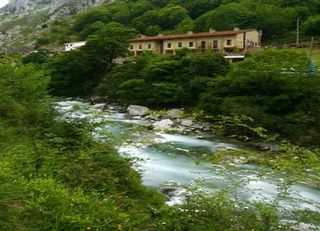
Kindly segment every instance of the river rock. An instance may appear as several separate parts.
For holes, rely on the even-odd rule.
[[[134,116],[144,116],[149,114],[150,113],[149,108],[143,106],[135,105],[130,105],[127,109],[127,110],[129,114],[129,115]]]
[[[168,119],[163,119],[165,120],[158,121],[154,123],[153,122],[153,127],[156,129],[162,130],[169,129],[174,125],[174,122],[172,120]]]
[[[169,186],[165,186],[167,187],[163,187],[159,190],[166,196],[167,200],[167,205],[172,206],[176,205],[181,204],[184,202],[187,195],[187,191],[184,189],[179,187]]]
[[[284,219],[280,221],[280,224],[282,224],[290,227],[292,229],[290,230],[305,231],[316,230],[320,230],[320,227],[312,224],[305,223],[292,220],[286,220]]]
[[[179,190],[179,188],[177,187],[171,187],[167,186],[169,187],[163,187],[160,189],[161,193],[162,193],[171,197],[172,196],[176,194]]]
[[[100,103],[102,104],[95,104],[91,107],[95,109],[104,110],[106,108],[106,104],[104,103]]]
[[[181,114],[182,116],[183,111],[180,109],[172,109],[168,111],[167,112],[166,114],[169,118],[174,119],[180,118]]]
[[[280,146],[276,144],[260,143],[256,143],[254,144],[256,148],[262,151],[269,151],[277,153],[280,152]]]
[[[199,124],[195,123],[194,123],[190,126],[193,128],[197,130],[202,130],[205,128]]]
[[[227,137],[229,138],[238,138],[238,135],[231,135],[229,136]]]
[[[192,126],[194,122],[190,119],[185,119],[181,120],[181,125],[187,127],[191,127]]]
[[[152,120],[156,121],[160,120],[161,116],[158,114],[153,114],[155,115],[151,115],[150,118]]]

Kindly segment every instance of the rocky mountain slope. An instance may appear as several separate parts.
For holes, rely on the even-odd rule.
[[[107,1],[103,0],[10,0],[8,4],[0,10],[0,52],[29,51],[34,47],[34,37],[48,26],[53,20],[69,16],[103,3]]]

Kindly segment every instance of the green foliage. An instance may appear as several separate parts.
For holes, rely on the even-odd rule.
[[[150,28],[154,28],[156,27],[161,29],[162,30],[172,30],[181,22],[189,18],[188,13],[186,9],[180,6],[169,5],[159,10],[154,10],[145,12],[144,14],[134,19],[133,22],[134,27],[138,29],[140,32],[144,33],[149,32],[150,34]]]
[[[128,51],[128,39],[133,36],[133,31],[117,23],[111,23],[106,25],[88,38],[86,45],[80,49],[55,56],[48,63],[47,68],[52,76],[51,87],[53,95],[64,96],[83,96],[91,94],[106,74],[112,71],[114,60],[120,56],[124,56]]]
[[[146,100],[148,95],[148,91],[147,86],[144,79],[132,79],[122,83],[119,87],[119,92],[118,90],[117,94],[122,102],[129,105],[130,104],[138,104]]]
[[[164,107],[169,106],[174,107],[174,106],[179,104],[179,101],[181,98],[182,93],[183,89],[179,85],[172,83],[164,82],[161,82],[157,83],[153,83],[151,86],[151,90],[149,96],[147,100],[149,104],[149,105],[153,105],[157,107]]]
[[[102,226],[110,230],[115,229],[119,223],[124,222],[116,215],[120,212],[111,198],[101,198],[96,194],[87,194],[80,190],[77,190],[73,192],[60,183],[52,179],[33,179],[26,186],[28,195],[23,202],[20,218],[23,222],[24,226],[30,229],[63,230],[74,230],[91,229],[95,230]]]
[[[117,96],[117,100],[125,104],[141,104],[153,107],[162,107],[191,106],[197,101],[200,94],[205,88],[208,81],[216,76],[226,74],[229,69],[229,64],[221,55],[210,52],[198,53],[190,53],[186,50],[180,50],[176,55],[168,56],[157,54],[143,54],[124,64],[119,66],[113,71],[112,76],[102,83],[100,89],[104,89],[105,93],[101,95],[106,95],[113,99]]]
[[[316,36],[320,35],[320,16],[318,15],[314,16],[309,17],[307,21],[303,24],[303,28],[305,32],[307,35]]]
[[[229,66],[226,60],[223,56],[215,54],[210,51],[207,51],[203,53],[195,53],[191,55],[184,60],[184,62],[188,62],[190,63],[189,72],[191,76],[200,76],[215,77],[219,75],[223,75],[227,74],[229,70]]]
[[[49,79],[42,71],[38,71],[34,66],[30,65],[19,67],[19,64],[15,63],[0,63],[0,96],[1,100],[0,107],[0,118],[6,119],[11,125],[20,126],[26,126],[31,129],[39,121],[44,120],[45,115],[48,111],[46,97],[47,99],[46,91]],[[33,108],[32,112],[29,108]]]
[[[91,136],[92,129],[84,123],[68,123],[59,121],[51,111],[51,101],[46,93],[48,79],[41,71],[37,71],[32,65],[23,66],[9,61],[0,62],[0,96],[1,100],[0,115],[0,180],[1,184],[0,203],[0,228],[4,230],[72,230],[102,229],[117,230],[119,226],[131,231],[134,227],[142,225],[151,215],[153,210],[163,206],[163,197],[142,186],[139,174],[133,170],[131,160],[120,157],[111,145],[94,142]]]
[[[289,230],[284,226],[279,226],[279,219],[276,214],[276,210],[269,204],[257,205],[256,210],[250,208],[249,204],[235,200],[230,199],[228,196],[230,192],[226,191],[220,192],[213,196],[209,196],[204,194],[198,193],[195,191],[191,191],[192,195],[187,197],[185,204],[175,207],[164,214],[164,217],[157,222],[157,230],[198,230],[200,231],[213,230]]]
[[[95,34],[100,30],[102,30],[105,26],[106,24],[100,21],[98,21],[94,23],[87,27],[82,31],[81,32],[80,34],[81,40],[84,40],[90,36],[90,35]]]
[[[175,0],[171,2],[174,4],[180,5],[187,9],[191,18],[196,18],[205,13],[209,10],[212,10],[219,6],[222,2],[221,0],[200,0],[196,1],[188,0]]]
[[[31,53],[27,55],[22,58],[22,62],[25,64],[31,63],[33,64],[40,65],[45,64],[48,60],[49,56],[51,55],[49,51],[45,50],[39,50],[39,51]]]
[[[2,171],[0,175],[0,184],[1,182],[0,191],[0,229],[3,230],[13,230],[13,227],[17,229],[16,222],[16,218],[17,212],[12,209],[12,205],[19,206],[19,200],[22,196],[23,195],[22,188],[19,184],[16,179],[10,176],[5,175],[3,171]]]
[[[126,28],[122,25],[118,23],[111,23],[102,28],[101,28],[94,34],[89,37],[85,46],[81,48],[81,49],[84,54],[86,59],[91,61],[89,64],[99,73],[103,74],[111,70],[113,60],[119,57],[125,56],[128,52],[128,40],[134,37],[134,31]]]
[[[310,76],[307,70],[309,60],[305,54],[292,51],[281,51],[267,50],[256,54],[235,66],[226,78],[217,78],[211,81],[208,90],[201,97],[199,104],[199,109],[210,115],[245,115],[253,118],[255,124],[263,127],[270,131],[279,133],[284,136],[296,142],[307,145],[314,144],[318,138],[319,134],[318,125],[318,115],[319,107],[317,106],[319,101],[319,77],[317,74]]]
[[[148,35],[155,35],[159,33],[185,33],[188,31],[207,31],[211,28],[218,30],[224,30],[233,29],[233,27],[248,28],[254,28],[263,30],[263,41],[275,43],[286,41],[291,41],[295,31],[295,23],[298,16],[303,22],[311,28],[312,24],[316,25],[316,14],[319,13],[319,3],[317,0],[291,1],[281,0],[281,1],[249,0],[230,0],[226,1],[218,0],[166,0],[161,2],[152,0],[142,0],[134,1],[121,0],[90,9],[75,16],[64,20],[59,20],[49,27],[49,32],[44,34],[39,38],[37,43],[39,46],[54,42],[61,43],[75,39],[76,35],[77,40],[84,39],[91,35],[101,28],[102,24],[107,24],[113,22],[120,23],[129,27],[134,28],[140,33]],[[306,29],[307,34],[311,33]],[[308,22],[305,21],[309,18]]]
[[[248,21],[252,18],[251,13],[246,7],[240,4],[234,3],[223,5],[213,11],[210,11],[198,18],[195,22],[195,27],[197,31],[207,31],[211,28],[218,30],[229,30],[234,28],[232,27],[246,28],[249,26]]]
[[[109,20],[107,12],[107,10],[103,8],[92,8],[94,9],[89,9],[89,10],[78,15],[77,18],[76,22],[74,24],[72,29],[75,31],[79,32],[83,30],[89,25],[95,23],[99,21],[104,22],[108,22]]]

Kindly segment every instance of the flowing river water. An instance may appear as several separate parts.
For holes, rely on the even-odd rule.
[[[257,166],[245,164],[234,164],[216,165],[201,161],[200,156],[214,154],[215,151],[221,148],[228,149],[246,149],[245,145],[231,140],[217,137],[211,134],[186,134],[176,133],[172,134],[151,129],[149,120],[135,119],[124,113],[119,113],[116,109],[111,107],[107,110],[102,110],[95,105],[79,101],[62,101],[56,103],[55,107],[61,114],[61,118],[67,121],[82,119],[87,120],[95,126],[93,137],[102,142],[111,142],[115,144],[120,154],[136,159],[135,166],[137,170],[141,172],[143,183],[147,186],[172,193],[168,199],[168,204],[171,205],[182,202],[186,192],[183,186],[191,185],[199,187],[209,193],[224,189],[230,189],[236,196],[245,200],[258,201],[271,201],[276,199],[279,193],[279,187],[285,180],[271,171]],[[288,198],[282,200],[281,205],[286,209],[309,209],[315,211],[320,211],[320,189],[301,184],[290,186]]]

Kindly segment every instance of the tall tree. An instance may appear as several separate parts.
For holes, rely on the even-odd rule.
[[[114,64],[114,60],[119,57],[127,55],[129,45],[128,40],[134,36],[134,30],[126,29],[123,25],[116,23],[108,24],[88,38],[86,45],[78,50],[73,51],[58,55],[58,56],[52,59],[48,66],[52,76],[51,88],[53,89],[53,93],[57,95],[68,96],[81,96],[91,94],[93,90],[100,82],[106,74],[111,72]]]

